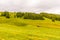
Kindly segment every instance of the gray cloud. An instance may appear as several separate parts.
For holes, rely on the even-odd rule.
[[[44,11],[49,12],[53,12],[56,11],[57,13],[57,9],[59,13],[60,7],[60,0],[7,0],[3,1],[5,0],[0,0],[0,10],[6,11],[4,10],[9,11],[17,11],[28,12],[26,11],[33,12],[39,12]],[[56,8],[56,9],[55,10],[55,8]],[[54,10],[55,11],[53,11],[53,10]]]

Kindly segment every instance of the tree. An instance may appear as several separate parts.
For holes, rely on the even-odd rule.
[[[24,13],[22,12],[17,12],[16,15],[18,17],[20,17],[24,16]]]
[[[44,19],[42,15],[29,12],[27,12],[26,14],[25,12],[24,19],[28,19],[37,20],[44,20]]]
[[[1,16],[5,16],[6,18],[10,18],[9,12],[6,11],[2,13]]]

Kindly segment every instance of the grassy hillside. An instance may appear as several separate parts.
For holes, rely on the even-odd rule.
[[[15,18],[11,18],[9,19],[4,17],[0,17],[0,40],[60,40],[60,22],[58,21],[53,22],[49,19],[45,18],[45,20],[33,20],[25,19]],[[38,28],[38,26],[39,26],[39,27]]]

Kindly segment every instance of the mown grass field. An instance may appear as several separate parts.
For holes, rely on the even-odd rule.
[[[14,18],[9,18],[9,19],[2,17],[0,17],[0,40],[60,40],[60,22],[58,21],[53,22],[49,19],[46,18],[46,20],[31,20],[27,19],[29,20],[26,19]],[[39,26],[39,27],[36,26],[40,25]]]

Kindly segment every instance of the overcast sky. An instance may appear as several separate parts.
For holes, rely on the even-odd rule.
[[[0,11],[16,11],[29,12],[38,12],[36,13],[44,11],[47,12],[60,13],[60,0],[0,0]]]

